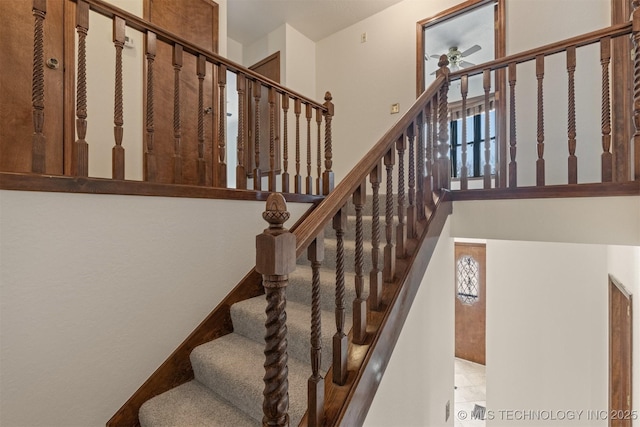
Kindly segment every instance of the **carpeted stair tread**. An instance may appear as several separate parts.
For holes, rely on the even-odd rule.
[[[218,390],[220,394],[224,394],[224,398],[254,419],[262,421],[263,413],[262,407],[264,386],[263,379],[265,373],[263,365],[265,361],[264,350],[264,340],[257,342],[236,333],[232,333],[209,342],[195,348],[190,356],[192,366],[194,371],[195,379],[213,390]],[[310,375],[310,366],[289,355],[288,362],[289,404],[290,425],[297,425],[306,411],[307,401],[307,380]],[[264,335],[264,323],[259,327]]]
[[[312,290],[311,281],[312,273],[310,265],[298,265],[296,269],[289,276],[289,285],[286,292],[287,296],[287,304],[293,301],[309,305],[311,304],[311,296]],[[335,297],[336,275],[335,270],[320,268],[320,275],[321,299],[321,310],[335,311]],[[354,286],[355,274],[351,272],[345,272],[345,306],[347,313],[351,313],[351,305],[347,303],[355,299],[355,288]]]
[[[325,256],[321,268],[335,271],[336,265],[337,239],[332,238],[325,238],[324,242]],[[351,240],[344,240],[344,268],[345,272],[355,272],[355,241]],[[366,241],[363,245],[363,276],[367,277],[372,267],[371,252],[371,243]],[[386,241],[379,242],[379,254],[378,269],[382,271],[383,263],[383,252]],[[310,266],[305,254],[297,259],[298,266]],[[380,238],[384,239],[384,235]],[[395,239],[393,243],[395,246]]]
[[[287,318],[287,326],[288,354],[308,364],[308,375],[311,375],[310,362],[310,348],[311,314],[310,305],[288,300],[286,308]],[[258,342],[264,342],[265,329],[256,326],[264,325],[266,318],[265,310],[266,304],[264,296],[260,296],[237,303],[231,307],[231,315],[235,333]],[[334,311],[321,310],[322,340],[322,359],[321,370],[325,372],[331,367],[332,350],[332,337],[336,330]],[[345,331],[349,331],[351,327],[351,316],[345,316]],[[345,307],[351,307],[351,301],[345,301]],[[336,298],[331,298],[333,302]]]
[[[140,409],[139,416],[141,427],[169,427],[184,426],[194,427],[237,426],[260,426],[261,422],[252,418],[224,400],[200,383],[194,380],[179,386],[144,403]]]

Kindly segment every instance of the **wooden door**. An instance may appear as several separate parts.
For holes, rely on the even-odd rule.
[[[631,296],[620,283],[610,276],[609,281],[609,344],[610,348],[609,361],[609,406],[611,417],[609,427],[631,427],[631,405],[632,379],[631,375],[632,369],[632,301]]]
[[[260,111],[260,168],[263,177],[267,176],[270,169],[270,133],[269,129],[270,123],[268,96],[268,88],[261,86]],[[248,97],[249,112],[248,117],[249,126],[246,165],[251,165],[247,169],[247,176],[252,177],[255,166],[255,100],[253,96],[253,88],[251,83],[247,91]],[[248,68],[272,80],[277,83],[280,83],[280,52],[278,51]],[[280,146],[279,142],[280,128],[279,126],[280,96],[276,97],[276,109],[275,120],[276,124],[275,135],[275,167],[276,173],[280,173]]]
[[[175,131],[174,127],[175,71],[173,64],[173,46],[158,40],[154,69],[154,121],[155,129],[154,140],[157,168],[157,181],[165,183],[180,182],[184,184],[198,185],[198,94],[197,57],[187,53],[182,53],[182,66],[180,70],[179,98],[180,104],[180,155],[182,159],[182,173],[180,177],[174,177]],[[208,51],[217,52],[218,46],[218,5],[210,0],[144,0],[144,16],[151,22]],[[206,176],[206,185],[212,185],[213,163],[215,152],[214,134],[217,135],[213,111],[217,109],[215,81],[217,83],[217,75],[212,64],[207,63],[204,84],[204,108],[207,113],[204,117]]]
[[[455,243],[455,356],[467,360],[485,365],[486,331],[486,248],[485,244]]]
[[[11,1],[1,0],[0,5],[0,14],[3,18],[0,27],[0,39],[2,43],[0,51],[0,128],[0,170],[11,172],[31,172],[33,124],[32,87],[34,20],[31,1]],[[64,10],[66,1],[48,1],[44,24],[44,62],[52,59],[58,62],[57,68],[44,67],[44,119],[43,132],[46,139],[45,146],[45,172],[49,174],[62,174],[64,169],[63,143],[64,99]]]

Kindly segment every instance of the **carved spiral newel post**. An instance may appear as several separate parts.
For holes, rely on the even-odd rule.
[[[32,94],[33,122],[34,130],[32,142],[32,165],[31,169],[33,173],[45,173],[45,145],[46,141],[43,133],[44,115],[44,23],[46,12],[46,0],[33,0],[32,11],[35,19],[34,26],[33,74],[32,75]]]
[[[86,141],[87,121],[87,91],[86,68],[86,39],[89,27],[89,6],[86,2],[79,0],[76,6],[76,28],[78,36],[77,82],[76,99],[76,125],[77,139],[73,148],[72,163],[73,175],[87,177],[88,175],[88,145]]]
[[[332,102],[332,97],[331,93],[327,91],[325,94],[325,101],[324,105],[326,109],[325,116],[325,139],[324,146],[325,166],[325,170],[323,174],[323,191],[326,196],[334,189],[334,173],[332,170],[332,130],[331,126],[334,113],[334,105]]]
[[[451,175],[451,169],[449,155],[449,143],[448,128],[449,124],[448,117],[448,101],[449,75],[450,71],[448,67],[449,63],[448,59],[446,55],[441,55],[438,64],[439,68],[437,76],[443,75],[445,80],[438,94],[438,137],[437,182],[436,189],[449,188],[449,184]]]
[[[633,118],[635,131],[633,136],[634,162],[634,180],[640,180],[640,53],[640,1],[634,0],[633,4],[632,25],[633,43],[636,53],[634,59],[633,107]]]
[[[114,119],[114,128],[115,144],[112,150],[112,175],[113,179],[124,180],[125,172],[125,151],[122,145],[123,137],[123,75],[122,52],[124,47],[125,37],[125,20],[117,16],[113,19],[113,41],[116,52],[115,79]]]
[[[289,426],[288,367],[286,309],[286,288],[288,284],[288,275],[295,270],[296,254],[296,238],[283,225],[288,219],[290,215],[287,209],[284,197],[278,193],[271,193],[267,200],[263,218],[269,223],[269,227],[256,237],[256,271],[261,274],[267,302],[266,316],[265,355],[265,364],[263,412],[263,426]]]

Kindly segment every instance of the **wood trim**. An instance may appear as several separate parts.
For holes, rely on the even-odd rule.
[[[29,174],[19,173],[0,172],[0,189],[7,190],[75,193],[94,194],[112,194],[127,195],[195,198],[258,201],[265,201],[270,193],[265,191],[244,190],[158,183],[135,181],[124,181],[108,179]],[[285,193],[284,196],[287,202],[318,204],[325,196]]]
[[[633,298],[616,278],[609,273],[608,280],[608,329],[609,341],[608,392],[608,408],[610,412],[619,411],[626,413],[631,413],[633,392],[632,376],[633,368]],[[615,417],[610,420],[609,427],[631,427],[632,422],[630,417]]]
[[[272,79],[279,84],[281,80],[280,65],[280,51],[278,51],[266,57],[254,64],[248,67],[250,70],[254,71],[259,68],[266,64],[273,61],[277,61],[278,67],[277,71],[277,75]]]
[[[610,282],[614,284],[618,289],[626,298],[630,299],[632,295],[626,288],[616,277],[609,273],[608,277]]]
[[[590,197],[631,196],[640,196],[640,181],[629,181],[622,183],[604,183],[582,184],[555,185],[540,187],[535,186],[529,187],[520,187],[513,189],[488,189],[458,190],[452,191],[452,201],[481,200],[517,199],[530,198],[557,198]]]

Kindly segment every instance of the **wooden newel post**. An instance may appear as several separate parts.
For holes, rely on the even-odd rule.
[[[441,55],[438,66],[437,76],[444,75],[445,81],[440,90],[438,98],[438,118],[439,124],[437,153],[438,153],[437,163],[438,163],[437,172],[438,170],[437,184],[436,189],[444,188],[449,189],[450,185],[451,169],[449,155],[449,143],[448,128],[449,124],[448,117],[448,101],[449,75],[450,71],[448,67],[449,63],[448,59],[446,55]]]
[[[267,316],[265,342],[265,364],[263,414],[263,426],[289,426],[288,369],[286,310],[286,300],[285,291],[288,284],[288,274],[295,270],[296,258],[296,240],[294,235],[282,226],[290,217],[284,197],[278,193],[272,193],[267,199],[265,211],[262,216],[269,224],[269,228],[265,229],[263,233],[256,236],[256,271],[261,274],[266,295],[267,305],[266,312]]]
[[[332,170],[332,130],[331,126],[332,118],[334,115],[334,105],[332,102],[332,95],[328,90],[325,95],[325,101],[324,105],[327,109],[325,113],[325,141],[324,145],[325,165],[325,170],[323,174],[323,189],[324,195],[328,195],[334,188],[334,173]]]
[[[633,119],[635,131],[633,136],[634,158],[634,180],[640,180],[640,1],[633,0],[632,29],[632,35],[635,52],[634,58],[633,91]]]

